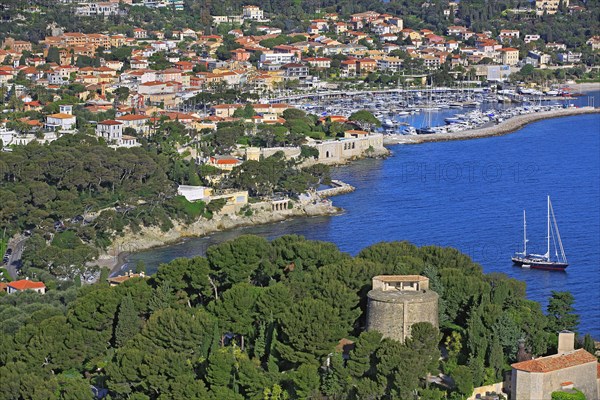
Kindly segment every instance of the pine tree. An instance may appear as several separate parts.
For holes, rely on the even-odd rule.
[[[579,315],[575,314],[573,305],[574,301],[573,295],[569,292],[560,292],[552,291],[552,295],[549,301],[547,309],[548,313],[547,317],[548,321],[548,327],[550,331],[558,332],[562,330],[568,330],[576,332],[579,324]]]
[[[148,308],[153,312],[157,311],[161,309],[171,307],[175,302],[175,297],[172,291],[171,285],[169,281],[165,281],[154,290],[154,295],[149,300],[148,304]]]
[[[132,299],[130,295],[126,295],[121,301],[118,312],[116,316],[117,321],[115,326],[114,335],[114,342],[116,347],[121,347],[136,334],[137,334],[140,328],[140,322]]]

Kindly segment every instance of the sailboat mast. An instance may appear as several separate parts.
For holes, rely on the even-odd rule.
[[[527,242],[526,223],[526,212],[527,211],[523,210],[523,214],[524,230],[524,240],[523,255],[526,256],[527,254]]]
[[[550,257],[550,198],[548,195],[547,200],[547,251],[546,256],[549,261]]]
[[[563,246],[562,241],[558,227],[558,226],[554,212],[552,205],[551,207],[551,211],[553,224],[553,228],[556,233],[556,238],[557,236],[559,246],[560,254],[562,258],[558,261],[566,263],[567,261]]]

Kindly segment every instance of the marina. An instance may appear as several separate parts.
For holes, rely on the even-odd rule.
[[[378,130],[386,135],[387,142],[402,141],[396,136],[413,135],[423,135],[460,132],[489,126],[519,115],[549,111],[572,107],[577,98],[570,96],[569,92],[556,90],[545,92],[524,89],[518,90],[500,90],[495,92],[487,88],[465,89],[436,88],[418,90],[397,90],[341,93],[333,92],[291,97],[286,99],[292,106],[321,117],[346,118],[356,111],[366,110],[372,113],[382,124]]]

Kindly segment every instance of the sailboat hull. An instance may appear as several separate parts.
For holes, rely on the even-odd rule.
[[[555,262],[535,259],[531,259],[518,257],[512,257],[512,260],[515,265],[525,268],[538,269],[542,270],[557,271],[565,271],[568,265],[568,263]]]

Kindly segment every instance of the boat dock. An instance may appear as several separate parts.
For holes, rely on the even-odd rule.
[[[349,193],[355,191],[355,187],[341,181],[337,180],[331,180],[331,188],[323,189],[316,192],[321,198],[328,197],[336,196],[337,195]]]

